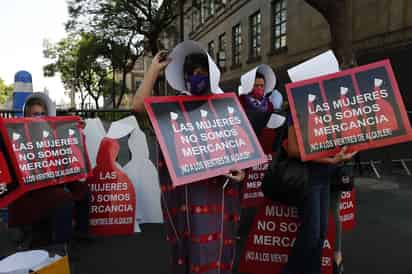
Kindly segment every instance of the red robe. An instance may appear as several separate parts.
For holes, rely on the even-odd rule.
[[[355,136],[362,134],[362,132],[361,128],[356,128],[356,127],[349,130],[343,131],[341,132],[341,136],[342,138],[346,137]],[[344,118],[340,121],[343,123],[347,123],[348,127],[352,121],[353,122],[357,123],[356,122],[360,117],[353,116],[349,118]],[[346,111],[350,111],[353,109],[349,106],[343,106],[341,110],[342,114],[343,113]],[[340,98],[341,102],[345,102],[347,100],[347,96],[342,94]]]
[[[375,113],[375,117],[376,117],[378,121],[381,117],[381,114],[385,116],[387,120],[377,124],[377,130],[379,130],[390,129],[392,132],[398,130],[399,128],[395,113],[390,103],[383,98],[379,98],[374,102],[379,105],[381,110]],[[376,90],[379,94],[380,93],[380,89],[379,87],[375,87],[375,92]]]
[[[307,127],[308,143],[311,144],[319,144],[327,142],[327,138],[328,139],[326,134],[320,135],[317,136],[315,133],[315,129],[319,129],[325,126],[326,126],[322,121],[320,118],[320,114],[319,116],[315,111],[314,105],[313,102],[308,102],[308,112],[309,110]]]

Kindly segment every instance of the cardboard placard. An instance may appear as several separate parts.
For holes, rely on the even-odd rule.
[[[355,189],[351,190],[353,191],[342,192],[341,194],[340,207],[340,219],[342,226],[343,231],[348,231],[353,230],[356,224],[356,208]]]
[[[238,272],[244,274],[276,274],[281,273],[289,258],[291,250],[295,243],[299,227],[298,208],[271,202],[268,202],[259,208],[248,234],[245,246],[242,251]],[[322,274],[328,274],[332,273],[333,251],[335,232],[331,216],[330,215],[329,221],[327,238],[324,243],[323,250],[323,257],[321,258],[322,268]]]
[[[276,134],[274,129],[264,128],[260,134],[259,139],[263,149],[267,156],[268,162],[264,164],[251,167],[246,171],[245,180],[242,184],[242,192],[241,205],[243,208],[258,207],[264,204],[266,201],[261,187],[264,176],[267,169],[271,163],[274,156],[273,145],[276,138]]]
[[[306,161],[314,159],[334,155],[343,146],[348,146],[350,151],[357,151],[380,147],[412,140],[412,132],[407,115],[394,74],[391,67],[389,60],[382,61],[327,75],[286,85],[287,93],[302,160]]]
[[[4,206],[16,199],[25,192],[58,184],[74,182],[85,179],[89,176],[90,170],[89,160],[85,148],[83,137],[79,127],[80,118],[73,116],[60,117],[22,118],[0,119],[0,129],[5,149],[12,171],[15,175],[16,181],[11,184],[8,192],[3,193],[0,200],[0,207]]]
[[[228,173],[232,169],[242,169],[265,163],[267,159],[245,114],[235,94],[230,93],[215,95],[197,96],[148,97],[145,101],[145,105],[152,123],[174,185],[177,186]]]
[[[87,119],[85,129],[86,141],[94,173],[88,181],[89,188],[91,195],[90,222],[90,233],[97,235],[125,235],[140,231],[140,223],[163,223],[160,201],[160,190],[156,168],[149,158],[149,150],[145,134],[140,128],[134,115],[111,123],[107,133],[100,119]]]
[[[92,177],[88,181],[89,187],[92,194],[90,216],[91,233],[99,235],[134,234],[134,222],[136,206],[134,186],[128,176],[116,164],[116,158],[119,152],[119,145],[117,141],[106,137],[102,140],[97,157],[97,165],[93,169]]]

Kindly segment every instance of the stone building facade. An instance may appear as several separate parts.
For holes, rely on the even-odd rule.
[[[229,91],[236,91],[241,74],[261,63],[269,64],[276,72],[278,79],[278,89],[283,90],[284,84],[289,81],[286,72],[288,68],[330,48],[331,37],[328,24],[320,14],[303,0],[199,0],[197,1],[186,1],[184,35],[186,39],[196,40],[204,46],[220,66],[222,71],[222,89]],[[412,111],[412,85],[409,79],[412,56],[412,0],[350,0],[353,38],[352,45],[358,64],[364,64],[386,58],[390,58],[402,92],[407,108]]]

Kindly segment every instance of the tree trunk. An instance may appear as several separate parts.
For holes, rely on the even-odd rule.
[[[115,100],[115,68],[116,67],[112,66],[112,79],[113,77],[112,82],[112,107],[114,108],[116,107]]]
[[[99,99],[99,96],[95,97],[93,97],[94,101],[95,101],[96,109],[99,110],[99,101],[98,103]]]
[[[116,108],[119,108],[121,104],[123,97],[127,87],[126,86],[126,77],[128,72],[127,71],[125,67],[123,67],[122,81],[121,90],[120,95],[119,93],[119,98],[116,105]]]

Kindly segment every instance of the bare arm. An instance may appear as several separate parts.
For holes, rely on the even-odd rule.
[[[144,77],[143,82],[135,94],[133,100],[133,111],[141,113],[145,112],[144,99],[152,95],[152,91],[158,77],[160,73],[167,65],[170,61],[170,58],[163,61],[161,59],[163,53],[164,55],[164,51],[160,51],[162,52],[157,53],[153,59],[148,71],[146,73]]]
[[[347,147],[343,147],[340,152],[335,155],[332,157],[325,157],[317,159],[312,160],[312,162],[327,164],[337,164],[344,161],[350,160],[357,152],[350,153],[346,153],[347,149]],[[292,125],[288,130],[288,146],[287,150],[288,154],[289,157],[300,158],[299,146],[298,146],[295,129]]]

